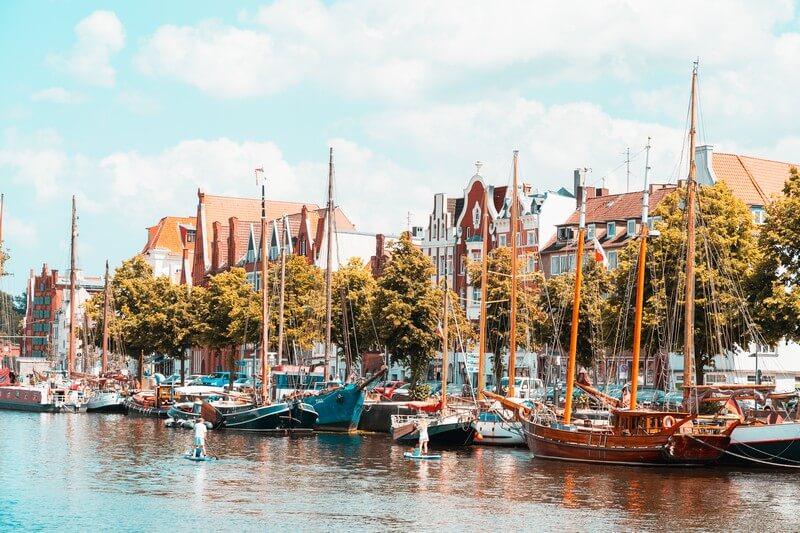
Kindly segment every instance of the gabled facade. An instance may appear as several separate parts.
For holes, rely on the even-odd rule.
[[[191,264],[184,258],[193,255],[196,237],[195,218],[191,217],[182,217],[168,216],[162,218],[157,225],[147,228],[148,234],[148,240],[141,253],[144,259],[153,269],[154,276],[158,277],[163,275],[168,276],[173,283],[180,283],[185,279],[191,279]]]

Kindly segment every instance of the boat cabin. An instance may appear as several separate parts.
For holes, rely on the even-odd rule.
[[[613,410],[612,421],[611,426],[615,434],[628,436],[629,435],[649,435],[658,434],[666,431],[671,432],[687,418],[691,416],[686,413],[652,411],[646,410]]]

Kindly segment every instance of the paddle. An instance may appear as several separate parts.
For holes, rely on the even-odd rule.
[[[219,458],[217,454],[209,447],[209,443],[207,440],[205,444],[206,448],[206,449],[210,456],[217,460],[219,460]]]

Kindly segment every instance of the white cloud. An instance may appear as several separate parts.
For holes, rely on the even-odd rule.
[[[18,246],[28,249],[35,249],[39,246],[38,237],[38,230],[31,219],[23,220],[13,215],[6,213],[4,216],[3,227],[6,240],[13,236],[13,242]]]
[[[117,95],[116,100],[131,112],[137,114],[150,114],[159,111],[161,107],[158,101],[154,98],[138,91],[123,91]]]
[[[85,98],[81,95],[77,93],[68,91],[62,87],[52,87],[35,92],[31,96],[31,100],[38,102],[45,102],[61,104],[75,104],[84,102]]]
[[[499,4],[449,1],[425,2],[378,3],[367,0],[348,0],[328,5],[316,0],[279,0],[240,17],[243,24],[254,22],[259,29],[247,29],[206,21],[196,26],[162,26],[144,45],[137,60],[144,71],[172,77],[219,96],[234,97],[274,93],[306,80],[333,87],[349,96],[413,99],[442,84],[485,82],[505,69],[514,68],[518,75],[534,83],[563,80],[586,83],[605,78],[625,81],[648,80],[654,67],[673,69],[698,55],[724,69],[762,60],[777,39],[771,31],[794,16],[792,4],[788,1],[763,5],[741,1],[679,2],[644,4],[627,0],[529,2],[521,0]],[[783,56],[791,66],[791,55],[788,49]]]
[[[122,49],[125,43],[125,33],[121,22],[112,11],[98,10],[82,20],[75,27],[77,40],[72,49],[66,54],[52,55],[49,59],[52,65],[56,68],[87,84],[102,86],[113,86],[115,82],[115,70],[110,63],[111,57]]]

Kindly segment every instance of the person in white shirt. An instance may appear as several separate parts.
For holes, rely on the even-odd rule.
[[[194,426],[194,440],[195,452],[196,454],[197,448],[201,448],[202,452],[202,457],[206,456],[205,438],[207,433],[207,428],[204,419],[200,416]]]

